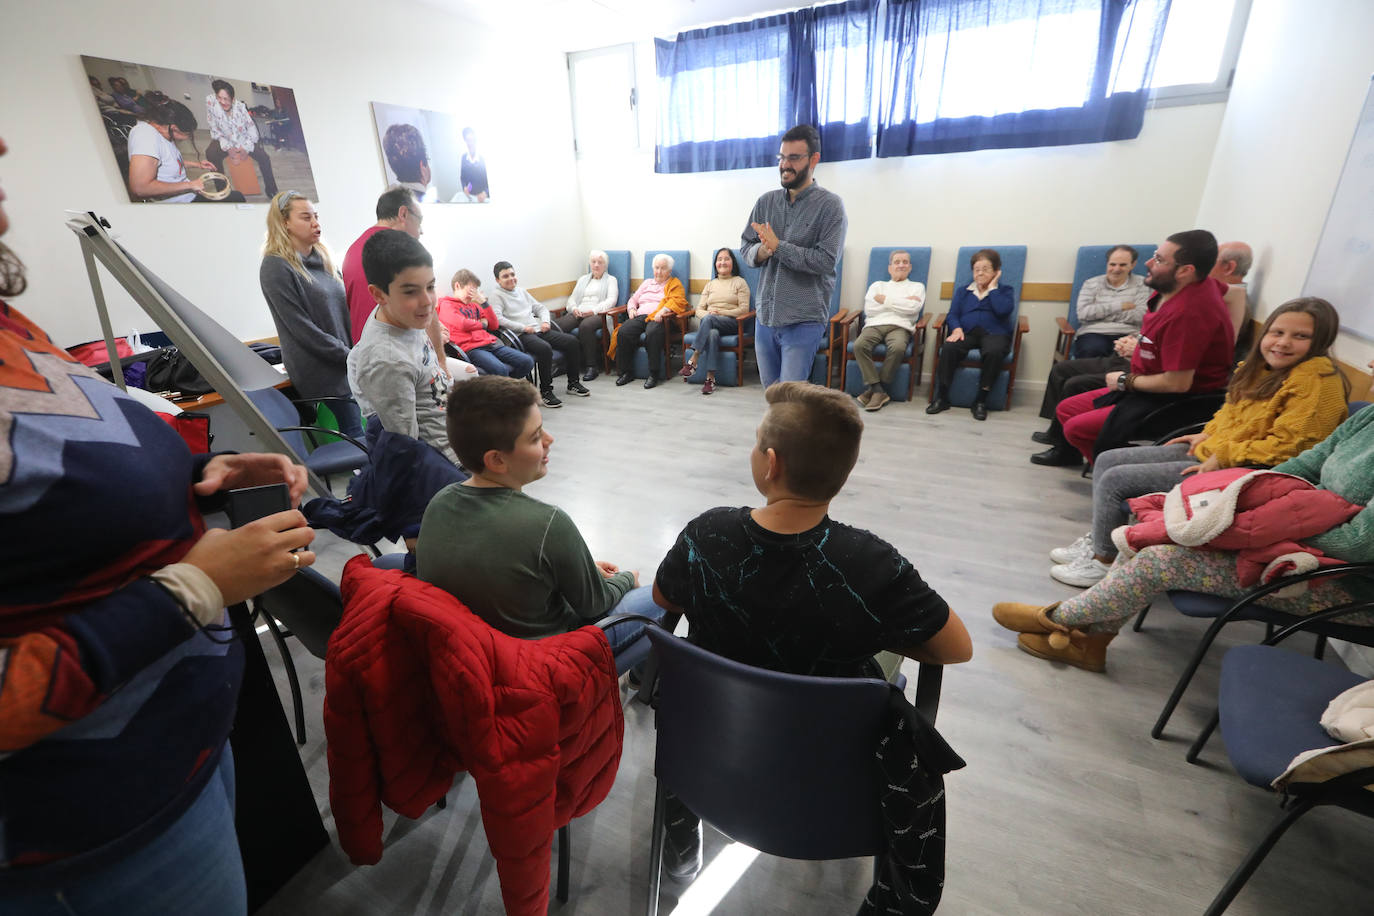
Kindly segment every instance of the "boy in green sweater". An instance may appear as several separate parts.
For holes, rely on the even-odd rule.
[[[447,436],[462,465],[473,474],[467,481],[446,487],[434,496],[424,515],[416,549],[418,577],[451,593],[493,627],[511,636],[534,639],[566,632],[610,614],[638,614],[661,620],[665,610],[654,603],[650,586],[639,587],[637,572],[619,570],[614,564],[594,560],[574,523],[564,511],[525,495],[522,488],[546,475],[553,437],[543,428],[537,390],[520,380],[488,374],[455,387],[447,404]],[[644,624],[638,621],[613,626],[606,634],[616,656],[640,639]]]

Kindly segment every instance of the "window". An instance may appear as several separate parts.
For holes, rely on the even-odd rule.
[[[1154,105],[1193,104],[1225,100],[1239,52],[1249,12],[1250,0],[1173,0],[1152,82]]]
[[[639,144],[638,115],[633,46],[628,44],[587,51],[568,53],[568,63],[575,146],[579,155],[612,150],[622,151],[636,149]]]

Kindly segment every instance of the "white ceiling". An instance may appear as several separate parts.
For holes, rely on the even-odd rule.
[[[684,30],[727,21],[756,18],[772,11],[815,5],[804,0],[627,0],[420,0],[427,4],[506,31],[513,49],[531,40],[563,50],[580,50],[660,36],[667,37]]]

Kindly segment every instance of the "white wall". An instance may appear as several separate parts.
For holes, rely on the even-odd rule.
[[[1069,282],[1079,245],[1160,241],[1171,232],[1193,227],[1225,106],[1216,104],[1147,111],[1143,131],[1136,140],[1077,146],[988,151],[820,164],[817,180],[843,197],[849,218],[844,302],[859,304],[864,290],[869,248],[880,244],[932,245],[931,286],[953,278],[955,252],[961,245],[989,243],[1028,244],[1027,281]],[[640,252],[651,247],[690,248],[694,277],[710,277],[710,252],[723,245],[737,245],[752,204],[760,193],[778,185],[775,168],[665,176],[653,173],[653,45],[636,45],[644,150],[616,156],[581,157],[579,168],[586,238],[599,247],[633,249],[633,274],[641,273]],[[1028,303],[1023,310],[1030,320],[1017,388],[1025,384],[1035,399],[1051,364],[1055,316],[1067,313],[1065,303]]]
[[[1199,222],[1223,235],[1243,238],[1254,246],[1257,260],[1251,288],[1259,293],[1256,313],[1262,317],[1274,307],[1301,292],[1374,70],[1374,5],[1365,0],[1334,0],[1299,5],[1285,0],[1254,0],[1242,51],[1199,211]],[[1374,356],[1374,345],[1344,335],[1335,349],[1338,357],[1360,366]]]
[[[562,53],[526,48],[507,54],[507,38],[472,22],[405,0],[381,5],[361,0],[286,0],[245,11],[247,30],[218,29],[183,2],[139,0],[124,14],[98,0],[7,0],[0,35],[0,132],[12,150],[0,163],[12,228],[4,240],[29,266],[30,291],[15,303],[66,346],[100,334],[77,240],[63,224],[63,209],[93,210],[109,219],[126,248],[233,332],[247,339],[276,334],[257,281],[266,204],[182,206],[128,203],[82,68],[81,54],[282,85],[294,89],[315,178],[325,239],[339,255],[375,219],[373,206],[383,186],[382,164],[369,103],[375,100],[438,110],[461,110],[482,128],[495,199],[487,206],[427,206],[423,240],[435,256],[442,287],[455,269],[466,265],[484,276],[498,258],[512,259],[529,287],[571,278],[584,253],[565,65]],[[146,315],[106,277],[116,331],[151,327]]]

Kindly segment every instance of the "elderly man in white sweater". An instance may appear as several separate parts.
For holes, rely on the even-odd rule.
[[[916,323],[920,319],[926,294],[924,283],[910,280],[911,260],[908,251],[896,250],[890,254],[888,268],[890,280],[873,282],[867,290],[864,302],[865,325],[854,345],[854,351],[866,389],[857,398],[867,411],[877,411],[891,399],[883,388],[894,381]],[[886,353],[880,369],[874,363],[874,350],[879,343],[885,346]]]

